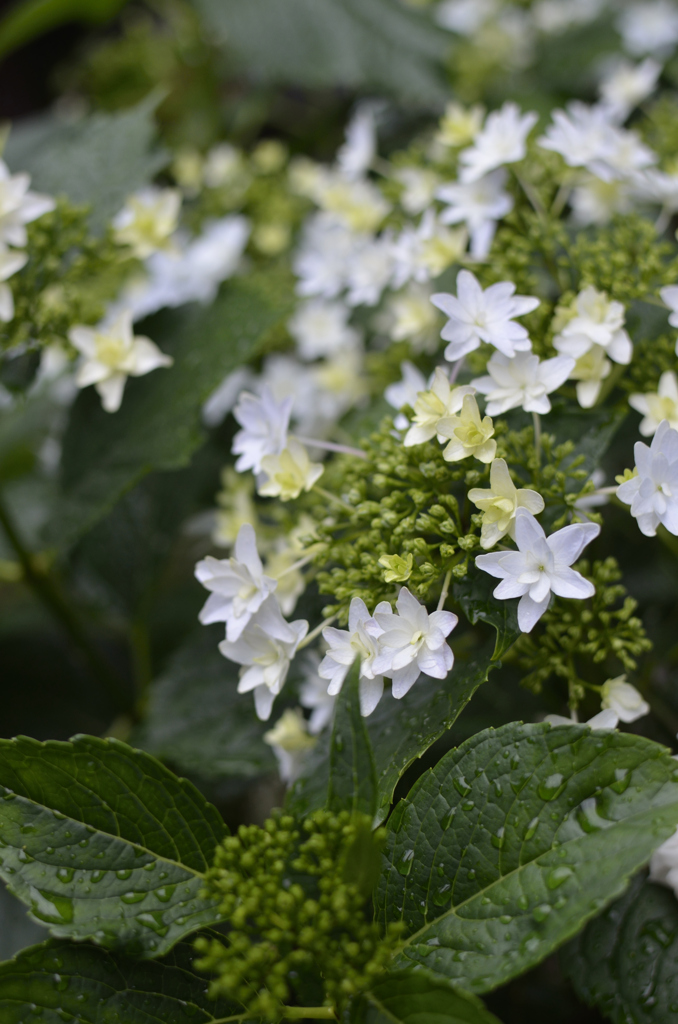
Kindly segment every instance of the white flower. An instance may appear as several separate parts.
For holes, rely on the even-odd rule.
[[[539,117],[534,111],[522,115],[519,107],[513,102],[507,101],[500,109],[489,114],[483,128],[476,136],[472,147],[464,150],[460,153],[459,160],[461,167],[460,177],[462,182],[473,182],[501,166],[522,160],[526,154],[526,138]]]
[[[618,726],[619,717],[614,710],[610,708],[606,708],[589,719],[585,724],[589,726],[592,730],[603,730],[614,729]],[[572,719],[556,714],[549,714],[544,716],[544,721],[554,726],[575,724]]]
[[[623,502],[631,506],[631,515],[636,518],[641,532],[647,536],[654,536],[660,523],[671,533],[678,536],[678,431],[672,429],[666,420],[659,425],[649,448],[642,442],[635,442],[634,452],[637,474],[617,487],[616,496]]]
[[[619,16],[618,25],[625,49],[634,56],[649,53],[668,56],[678,41],[678,8],[668,0],[642,0],[626,7]]]
[[[435,137],[435,141],[438,145],[457,148],[471,144],[481,129],[485,111],[481,105],[477,105],[467,108],[456,102],[452,102],[447,105],[439,126],[439,130]]]
[[[361,715],[368,716],[375,709],[383,693],[383,677],[374,671],[374,661],[379,652],[377,637],[382,632],[375,619],[370,616],[364,601],[354,596],[349,609],[348,631],[327,626],[323,631],[323,636],[329,648],[318,670],[321,678],[329,680],[328,693],[334,697],[340,692],[349,670],[356,658],[360,658],[360,695]],[[387,602],[381,602],[375,611],[382,611],[391,607]]]
[[[577,398],[581,408],[591,408],[597,400],[601,389],[603,380],[609,376],[612,366],[605,354],[605,349],[598,345],[593,345],[585,354],[577,359],[574,368],[570,374],[570,379],[577,380],[576,389]]]
[[[14,316],[14,302],[12,290],[6,281],[24,267],[28,260],[28,255],[24,252],[0,248],[0,321],[6,323],[11,321]]]
[[[673,889],[674,893],[678,899],[678,829],[676,832],[655,851],[650,861],[650,870],[649,877],[651,881]]]
[[[588,166],[595,160],[601,159],[608,151],[611,131],[613,131],[609,112],[601,105],[588,106],[578,101],[573,101],[568,104],[567,111],[557,109],[552,112],[552,122],[537,142],[541,147],[559,153],[570,167]]]
[[[377,229],[391,209],[391,205],[373,182],[365,178],[350,179],[340,172],[325,169],[318,177],[315,199],[317,203],[333,220],[354,232],[372,232]]]
[[[393,171],[393,177],[403,188],[399,201],[403,209],[410,215],[416,215],[425,211],[433,202],[436,190],[440,184],[440,180],[437,174],[429,169],[412,166],[397,168]]]
[[[657,162],[657,156],[652,150],[645,146],[635,132],[614,126],[609,131],[605,146],[599,157],[588,164],[588,168],[601,179],[608,181],[633,177],[637,173]]]
[[[671,310],[668,321],[671,326],[678,327],[678,285],[667,286],[660,289],[660,296],[662,300]],[[676,353],[678,356],[678,340],[676,346]]]
[[[368,171],[375,157],[377,148],[375,118],[379,105],[368,101],[358,105],[346,129],[346,141],[337,154],[337,162],[340,169],[347,179],[352,180],[359,178]]]
[[[188,242],[180,238],[176,240],[174,251],[155,251],[146,262],[147,277],[131,285],[122,293],[121,304],[132,310],[135,322],[162,308],[173,308],[195,301],[208,304],[214,300],[220,284],[234,274],[250,235],[250,222],[240,215],[233,215],[208,223],[201,235]]]
[[[544,500],[538,492],[530,489],[516,488],[504,459],[493,459],[490,468],[490,488],[472,488],[468,493],[469,498],[483,513],[480,544],[486,550],[491,548],[507,533],[515,540],[515,521],[518,508],[525,508],[534,515],[544,510]]]
[[[82,355],[76,377],[76,383],[79,389],[94,384],[102,400],[102,405],[106,412],[115,412],[120,408],[127,377],[144,375],[157,368],[172,366],[173,358],[166,355],[149,339],[143,336],[133,336],[132,317],[129,312],[122,312],[111,324],[93,329],[85,326],[73,326],[69,332],[69,340]]]
[[[272,729],[267,731],[263,736],[264,742],[271,746],[278,761],[280,778],[290,784],[298,775],[309,750],[313,748],[317,741],[310,735],[306,721],[300,709],[287,709]]]
[[[29,191],[30,175],[26,173],[12,175],[4,161],[0,159],[0,245],[23,247],[27,245],[27,234],[25,225],[54,210],[56,203],[51,197]]]
[[[606,293],[597,291],[593,286],[588,286],[577,295],[574,305],[574,316],[566,322],[562,329],[554,338],[554,346],[559,352],[577,359],[586,354],[593,345],[597,345],[604,349],[608,357],[618,363],[626,365],[630,362],[633,350],[631,341],[623,326],[625,319],[625,312],[623,304],[616,301],[609,300]]]
[[[196,564],[195,576],[204,587],[212,592],[200,613],[199,618],[202,624],[226,622],[226,640],[233,641],[238,639],[254,614],[277,586],[276,580],[264,574],[262,565],[257,549],[255,532],[250,523],[241,525],[234,547],[234,556],[228,559],[219,559],[209,556]]]
[[[225,376],[221,383],[208,397],[202,407],[201,414],[203,423],[210,428],[217,427],[234,407],[241,393],[256,383],[256,378],[250,368],[245,366],[233,371]]]
[[[394,264],[393,275],[393,288],[399,288],[410,280],[422,283],[437,277],[452,263],[459,261],[466,249],[468,238],[465,228],[448,229],[439,222],[433,209],[429,209],[424,214],[417,228],[411,226],[405,227],[391,247]]]
[[[423,390],[419,392],[413,404],[414,414],[414,425],[410,427],[404,439],[404,446],[409,447],[420,444],[432,439],[438,432],[438,424],[441,419],[457,414],[461,411],[464,397],[474,393],[473,387],[467,386],[451,387],[448,374],[440,367],[436,367],[430,390]],[[442,441],[444,437],[438,437]]]
[[[360,337],[359,333],[347,323],[352,311],[342,302],[328,302],[317,299],[301,305],[287,327],[297,343],[297,350],[302,359],[311,360],[321,357],[336,354],[348,347],[354,347],[359,343]]]
[[[378,303],[384,290],[390,282],[394,268],[392,241],[388,235],[384,235],[379,238],[373,239],[365,237],[355,247],[350,261],[346,269],[346,281],[348,289],[346,300],[351,306],[364,305],[373,306]]]
[[[338,353],[329,358],[312,366],[312,380],[316,398],[316,409],[308,408],[309,418],[314,423],[313,436],[317,438],[318,432],[323,433],[334,424],[368,392],[364,367],[364,356],[360,349],[350,348],[342,353]]]
[[[602,225],[609,223],[615,214],[628,213],[633,209],[633,191],[628,181],[621,179],[604,180],[592,174],[585,174],[579,184],[573,189],[570,201],[574,222],[583,225],[597,224]]]
[[[403,291],[390,297],[387,308],[388,320],[387,332],[393,341],[409,340],[413,351],[436,351],[439,343],[439,315],[432,305],[430,287],[420,284],[412,283]]]
[[[136,258],[145,259],[154,252],[165,247],[170,237],[177,229],[182,199],[180,191],[176,189],[149,186],[130,196],[124,206],[112,220],[115,239],[119,244],[129,246]]]
[[[287,398],[279,402],[275,400],[270,390],[265,386],[260,397],[247,392],[242,392],[234,409],[234,417],[243,429],[237,432],[232,442],[232,452],[239,457],[234,467],[240,472],[251,469],[256,473],[261,472],[263,457],[279,454],[286,447],[288,425],[293,402],[293,398]]]
[[[497,444],[493,439],[494,429],[492,419],[487,415],[481,420],[476,398],[471,394],[466,394],[463,398],[461,412],[457,415],[447,416],[439,420],[436,427],[439,436],[450,439],[443,452],[443,457],[446,461],[454,462],[473,456],[483,463],[490,463],[495,456]]]
[[[441,186],[436,193],[437,198],[448,205],[440,216],[441,223],[448,224],[465,223],[469,231],[471,254],[478,259],[485,259],[489,252],[498,221],[513,209],[513,198],[503,189],[507,179],[507,172],[501,168],[476,181],[467,183],[449,183]]]
[[[407,588],[403,587],[398,594],[396,614],[385,601],[386,607],[378,606],[373,617],[382,630],[378,638],[379,653],[374,662],[373,669],[376,673],[388,675],[392,681],[392,694],[397,699],[403,698],[422,672],[433,678],[444,679],[452,668],[454,660],[453,654],[445,639],[457,624],[459,618],[453,613],[439,610],[429,614],[426,608],[410,592]]]
[[[591,597],[595,592],[594,585],[570,567],[580,556],[585,546],[599,534],[600,526],[592,523],[574,524],[564,527],[547,538],[542,528],[532,514],[522,507],[516,511],[515,538],[519,550],[480,555],[476,557],[476,566],[502,581],[494,590],[494,596],[500,599],[520,598],[518,609],[518,623],[522,632],[529,632],[547,609],[552,592],[560,597],[580,599]]]
[[[238,688],[239,693],[254,691],[255,708],[259,719],[268,720],[275,696],[281,691],[287,676],[290,664],[299,644],[308,631],[308,622],[300,619],[288,624],[283,618],[274,596],[269,596],[249,622],[237,641],[223,640],[218,647],[224,657],[242,666]]]
[[[354,232],[325,214],[318,214],[306,220],[300,247],[294,259],[293,268],[298,280],[296,291],[303,296],[318,296],[328,299],[336,298],[346,286],[347,273],[357,245],[360,239]]]
[[[210,149],[206,156],[203,169],[203,178],[206,186],[213,189],[226,187],[235,188],[240,192],[246,188],[249,181],[249,175],[244,158],[243,153],[235,147],[227,143],[219,143]]]
[[[263,496],[279,497],[281,501],[294,500],[304,491],[310,491],[325,469],[321,464],[311,463],[305,447],[293,438],[289,438],[285,448],[278,454],[265,455],[261,461],[261,469],[268,479],[258,485],[258,493]]]
[[[650,706],[642,697],[638,690],[626,681],[626,675],[607,680],[602,686],[601,695],[601,708],[606,709],[611,709],[623,723],[631,723],[644,716],[650,712]]]
[[[654,91],[662,69],[659,63],[649,57],[637,65],[624,60],[619,64],[601,81],[599,89],[602,102],[611,117],[621,122],[625,120],[631,112],[636,107]]]
[[[404,360],[401,364],[401,380],[391,384],[384,390],[384,396],[389,405],[398,411],[406,405],[414,407],[419,392],[426,390],[427,386],[426,378],[413,363]],[[404,413],[399,413],[394,420],[394,426],[399,430],[406,430],[410,423]]]
[[[491,416],[499,415],[519,406],[526,412],[548,413],[552,408],[548,395],[562,385],[575,367],[575,360],[567,356],[561,356],[541,361],[532,352],[518,352],[512,359],[499,352],[494,352],[487,365],[488,376],[474,379],[471,383],[478,391],[487,396],[486,412]]]
[[[643,436],[653,436],[662,421],[666,420],[673,429],[678,429],[678,380],[674,371],[665,371],[660,378],[657,392],[641,394],[637,393],[629,396],[629,405],[644,416],[639,428],[640,432]]]
[[[312,711],[308,724],[309,732],[313,735],[317,735],[332,722],[337,697],[327,692],[327,681],[319,677],[320,656],[316,650],[305,652],[306,656],[303,663],[304,680],[299,689],[301,706]]]
[[[431,300],[449,319],[440,336],[449,343],[444,354],[447,360],[456,361],[480,346],[481,342],[489,343],[509,357],[513,356],[515,352],[529,350],[531,343],[526,329],[512,319],[534,310],[539,304],[539,299],[531,296],[514,295],[515,285],[511,282],[499,282],[483,290],[477,279],[470,271],[461,270],[457,277],[457,296],[441,293],[433,295]]]

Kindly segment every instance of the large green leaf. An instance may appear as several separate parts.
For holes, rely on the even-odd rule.
[[[207,803],[191,783],[177,777],[152,757],[118,741],[79,736],[68,742],[39,742],[25,737],[0,741],[0,876],[30,909],[31,916],[57,936],[84,939],[146,957],[161,955],[183,936],[220,918],[214,903],[199,899],[204,873],[211,864],[215,848],[227,831],[216,809]]]
[[[117,953],[112,953],[87,943],[73,943],[62,940],[51,940],[24,951],[13,960],[0,964],[0,1016],[4,1024],[26,1024],[29,1019],[45,1024],[63,1024],[68,1021],[81,1024],[100,1024],[118,1022],[122,1024],[206,1024],[227,1019],[244,1019],[242,1008],[223,999],[212,1000],[207,997],[207,979],[193,968],[195,955],[190,942],[179,942],[167,956],[155,961],[142,961]]]
[[[153,115],[159,101],[158,96],[150,96],[129,110],[109,114],[97,113],[74,123],[60,121],[53,116],[42,115],[17,124],[12,130],[3,155],[12,171],[28,171],[31,175],[33,189],[52,195],[64,195],[77,204],[91,204],[91,224],[98,230],[119,210],[132,192],[149,183],[168,161],[170,155],[154,146],[155,127]]]
[[[581,999],[597,1007],[616,1024],[652,1024],[660,1021],[664,1024],[678,1018],[678,901],[671,890],[649,881],[643,872],[632,883],[622,898],[608,907],[605,912],[589,923],[585,930],[564,949],[561,955],[566,972]]]
[[[329,758],[330,765],[328,795],[328,806],[335,812],[346,810],[374,815],[377,796],[377,786],[374,759],[365,720],[360,713],[359,686],[360,662],[358,658],[350,670],[336,704]]]
[[[351,1024],[443,1024],[499,1024],[497,1018],[486,1010],[477,998],[456,988],[449,982],[425,970],[389,973],[379,978],[369,991],[353,1008],[350,1019]]]
[[[312,88],[342,87],[391,95],[410,105],[441,105],[448,94],[442,75],[442,65],[449,47],[449,35],[435,26],[425,14],[408,9],[396,0],[286,0],[283,5],[277,0],[194,0],[195,5],[215,34],[239,60],[248,75],[265,82],[300,85]]]
[[[183,645],[160,679],[153,686],[145,722],[134,735],[134,742],[184,771],[210,779],[230,777],[253,777],[275,769],[276,763],[270,747],[263,742],[263,736],[271,724],[259,722],[249,695],[237,694],[238,670],[219,653],[217,645],[223,634],[223,626],[203,627]]]
[[[404,919],[410,935],[396,961],[398,967],[419,963],[474,992],[488,991],[533,966],[581,928],[605,904],[623,892],[629,879],[678,824],[678,767],[664,748],[640,737],[611,731],[592,731],[586,727],[512,724],[474,736],[422,777],[393,813],[383,875],[378,894],[378,916],[383,920]]]
[[[403,699],[395,701],[387,690],[374,712],[365,720],[375,762],[378,789],[377,822],[383,821],[388,813],[395,788],[404,771],[452,726],[476,690],[487,678],[489,672],[497,663],[492,660],[494,643],[467,662],[457,663],[443,682],[423,676]],[[327,798],[329,757],[325,747],[310,756],[302,776],[298,779],[289,796],[289,806],[298,813],[307,813],[323,805]]]
[[[285,319],[293,302],[293,290],[287,274],[268,272],[230,281],[210,307],[192,305],[163,314],[154,320],[151,333],[163,350],[174,357],[174,366],[128,382],[121,410],[113,415],[102,411],[98,395],[91,389],[85,390],[74,405],[65,439],[63,493],[50,526],[49,540],[59,545],[68,545],[104,516],[121,496],[151,470],[176,469],[186,465],[204,437],[200,424],[200,409],[205,399],[229,372],[256,354],[269,331]]]

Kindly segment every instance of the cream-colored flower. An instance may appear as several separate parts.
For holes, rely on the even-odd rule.
[[[446,417],[438,421],[437,428],[438,434],[450,440],[443,452],[443,457],[446,461],[453,462],[472,456],[485,463],[489,463],[494,459],[497,445],[493,439],[494,429],[492,420],[488,415],[481,419],[479,409],[474,395],[468,394],[464,397],[460,415]]]
[[[221,547],[230,547],[234,544],[241,526],[247,522],[256,528],[258,524],[258,516],[252,497],[254,487],[252,477],[240,474],[231,467],[226,467],[221,474],[222,489],[216,495],[217,506],[216,521],[212,537],[213,543]]]
[[[484,107],[477,105],[467,108],[456,102],[448,104],[439,126],[439,130],[434,140],[443,145],[456,148],[468,145],[472,142],[481,128],[484,116]]]
[[[671,428],[678,429],[678,380],[674,371],[666,371],[660,377],[657,392],[644,394],[636,393],[629,396],[629,405],[644,416],[639,428],[640,432],[643,436],[653,436],[662,420],[667,420]]]
[[[304,491],[310,491],[325,469],[321,464],[312,463],[304,446],[294,439],[290,437],[287,447],[279,454],[266,455],[261,462],[261,468],[268,478],[258,488],[258,493],[263,496],[279,497],[283,501],[296,499]]]
[[[475,395],[475,389],[469,386],[452,387],[446,372],[437,366],[431,388],[426,391],[419,392],[414,407],[413,424],[408,431],[403,442],[407,448],[431,440],[437,433],[441,442],[450,436],[439,431],[438,426],[441,420],[453,417],[461,411],[465,397]]]
[[[173,358],[165,354],[147,337],[134,335],[131,312],[122,312],[110,325],[94,328],[75,326],[69,330],[69,339],[73,345],[83,356],[76,375],[76,386],[83,388],[93,384],[101,397],[103,407],[108,413],[119,410],[128,376],[142,376],[157,368],[172,366]]]
[[[576,360],[575,366],[570,375],[570,379],[578,381],[576,388],[577,398],[582,408],[591,408],[596,402],[601,390],[603,380],[609,375],[612,367],[610,361],[606,358],[605,349],[598,345],[593,345],[587,352]]]
[[[391,205],[373,183],[366,179],[350,180],[335,172],[328,172],[320,177],[317,189],[316,200],[319,206],[333,215],[351,230],[357,232],[373,232],[378,228],[391,209]]]
[[[179,190],[169,188],[163,189],[148,187],[129,197],[124,207],[112,221],[116,240],[119,244],[129,246],[136,258],[145,259],[155,252],[166,247],[169,239],[177,228],[182,198]]]
[[[379,559],[379,564],[384,567],[383,577],[385,582],[404,582],[409,579],[412,572],[414,561],[413,553],[407,553],[404,557],[397,554],[391,555],[382,555]]]
[[[523,507],[535,515],[544,510],[544,500],[538,492],[530,489],[517,489],[512,481],[507,464],[504,459],[493,459],[490,469],[490,488],[473,488],[468,493],[468,498],[484,513],[481,531],[481,546],[486,550],[491,548],[508,533],[513,539],[515,535],[515,518],[518,507]]]
[[[276,723],[274,727],[266,732],[263,738],[266,743],[272,747],[279,764],[279,773],[282,780],[290,783],[296,776],[306,753],[315,746],[317,739],[309,734],[307,724],[301,709],[287,709]]]
[[[389,335],[393,341],[409,340],[416,351],[434,351],[439,345],[439,314],[430,300],[430,289],[424,285],[412,283],[405,289],[391,298],[388,309],[390,317]]]
[[[601,692],[601,708],[606,709],[612,709],[623,723],[631,723],[650,712],[650,706],[642,697],[638,690],[626,681],[626,676],[622,675],[613,679],[609,679],[603,684]]]

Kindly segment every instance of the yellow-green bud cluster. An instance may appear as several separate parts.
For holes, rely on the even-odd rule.
[[[522,684],[535,692],[540,692],[547,679],[553,675],[568,681],[571,703],[575,708],[584,695],[584,683],[597,682],[596,676],[601,675],[600,683],[616,672],[615,659],[629,672],[637,667],[636,659],[652,647],[641,621],[634,613],[637,603],[618,582],[622,575],[616,560],[611,557],[591,564],[583,559],[575,568],[594,583],[597,592],[591,599],[580,601],[562,601],[556,597],[551,608],[544,614],[537,630],[521,636],[510,655],[528,673],[522,680]]]
[[[228,996],[242,1004],[250,1014],[274,1021],[283,1016],[285,1005],[309,1005],[309,998],[328,1006],[341,1007],[382,971],[391,956],[401,928],[395,924],[383,936],[372,918],[370,893],[374,880],[370,867],[377,863],[385,830],[371,831],[369,817],[322,810],[300,823],[287,814],[271,818],[262,826],[241,826],[236,835],[226,838],[217,850],[213,868],[208,872],[205,896],[218,899],[221,912],[231,927],[225,940],[199,938],[195,949],[202,955],[197,968],[216,975],[210,986],[211,996]]]

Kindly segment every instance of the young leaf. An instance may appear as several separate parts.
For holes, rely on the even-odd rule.
[[[366,720],[367,731],[373,751],[378,790],[377,822],[383,821],[387,816],[397,782],[412,762],[423,754],[456,720],[476,690],[487,678],[489,672],[497,663],[492,661],[493,643],[471,661],[456,664],[444,682],[422,677],[402,700],[394,700],[387,691],[376,709]],[[325,748],[310,756],[303,774],[293,788],[287,803],[296,813],[307,814],[323,805],[327,797],[329,759]]]
[[[395,962],[399,968],[418,963],[474,992],[487,992],[533,966],[581,928],[595,913],[624,890],[629,879],[678,825],[678,768],[664,748],[640,737],[611,731],[592,731],[585,726],[510,725],[476,734],[422,777],[393,812],[376,912],[383,921],[404,919],[410,934]]]
[[[122,408],[114,416],[102,410],[99,397],[91,388],[81,394],[73,409],[64,443],[63,492],[48,531],[49,541],[66,547],[104,516],[121,496],[150,471],[185,467],[204,438],[200,425],[200,408],[207,397],[229,372],[256,354],[267,333],[286,318],[293,295],[286,275],[270,272],[231,281],[209,308],[193,304],[158,317],[154,322],[153,336],[163,350],[174,357],[174,366],[127,382]]]
[[[148,184],[168,161],[170,155],[154,146],[155,128],[154,113],[161,97],[152,94],[131,109],[112,113],[97,113],[76,123],[68,123],[51,116],[39,116],[25,121],[13,128],[3,155],[12,171],[27,171],[31,176],[33,189],[55,196],[66,195],[74,204],[89,204],[92,209],[90,220],[93,228],[101,230],[122,206],[131,193]]]
[[[421,968],[416,971],[393,972],[380,977],[365,996],[358,1001],[351,1013],[350,1024],[439,1024],[443,1021],[447,1024],[499,1024],[497,1018],[483,1007],[482,1003],[475,997],[456,988],[449,982]]]
[[[644,872],[635,878],[622,898],[611,905],[562,951],[561,960],[578,996],[584,1001],[599,1008],[615,1024],[646,1024],[673,1019],[678,1005],[678,902],[672,890],[650,882]]]
[[[122,1021],[126,1024],[157,1024],[162,1021],[174,1024],[209,1024],[227,1018],[234,1021],[244,1019],[242,1008],[224,999],[212,1000],[207,997],[207,979],[193,968],[195,956],[191,942],[179,942],[170,953],[156,961],[140,960],[104,950],[88,943],[73,943],[62,940],[50,940],[24,951],[11,961],[0,964],[0,1016],[4,1024],[24,1024],[29,1019],[39,1020],[41,1024],[61,1024],[65,1021],[86,1022]]]
[[[357,658],[344,684],[336,705],[332,736],[330,741],[328,803],[329,808],[334,811],[348,810],[373,815],[376,807],[377,787],[374,759],[365,719],[361,716],[359,694],[359,676],[360,662]]]
[[[223,638],[223,626],[201,627],[199,633],[192,635],[173,657],[164,674],[153,685],[145,721],[133,735],[133,743],[171,763],[180,770],[214,780],[227,777],[253,777],[275,770],[276,762],[270,746],[263,742],[263,735],[271,726],[257,719],[252,701],[237,693],[237,668],[222,657],[217,648],[218,641]]]
[[[31,916],[57,936],[91,940],[109,948],[120,948],[145,958],[166,953],[179,938],[220,918],[214,903],[199,898],[205,870],[210,866],[215,848],[228,831],[215,808],[208,804],[191,783],[175,776],[151,756],[117,741],[79,735],[69,742],[39,742],[25,737],[0,741],[0,875],[13,893],[29,907]]]

